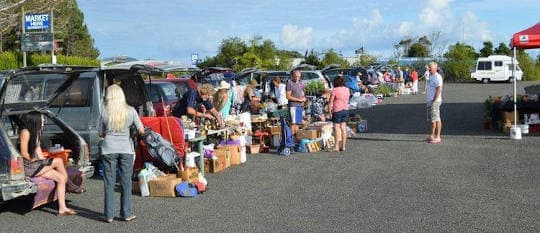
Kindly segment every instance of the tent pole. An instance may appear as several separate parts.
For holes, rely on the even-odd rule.
[[[513,49],[513,53],[514,57],[512,60],[512,77],[513,81],[514,99],[514,128],[516,128],[518,119],[517,116],[517,101],[516,86],[517,80],[515,74],[516,67],[515,60],[517,59],[516,54],[516,48],[514,45]]]

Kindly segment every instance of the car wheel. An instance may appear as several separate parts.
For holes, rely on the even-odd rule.
[[[482,81],[484,84],[488,84],[489,83],[489,79],[487,78],[483,78]]]
[[[508,81],[511,83],[515,82],[514,81],[514,77],[509,77]]]

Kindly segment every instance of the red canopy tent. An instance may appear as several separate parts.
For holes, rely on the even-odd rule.
[[[540,23],[537,23],[536,25],[514,34],[510,42],[510,44],[513,49],[514,57],[513,61],[517,59],[516,54],[516,49],[529,49],[540,48]],[[514,120],[514,127],[511,131],[510,135],[512,139],[521,139],[521,131],[517,129],[517,103],[516,84],[517,80],[515,78],[513,83],[514,93]],[[516,67],[514,64],[513,66],[512,76],[514,76],[515,71]]]
[[[518,49],[527,49],[540,48],[540,23],[537,23],[537,24],[533,26],[522,31],[518,32],[514,34],[511,40],[511,46]]]

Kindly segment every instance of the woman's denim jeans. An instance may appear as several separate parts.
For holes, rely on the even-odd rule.
[[[104,183],[105,197],[104,212],[106,219],[113,219],[115,215],[115,194],[116,174],[117,174],[116,167],[119,171],[121,190],[121,202],[120,217],[124,219],[133,215],[131,199],[132,195],[132,181],[131,181],[133,170],[134,159],[134,154],[105,154],[102,159],[104,176]]]

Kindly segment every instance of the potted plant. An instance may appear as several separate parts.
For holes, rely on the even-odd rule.
[[[311,81],[313,82],[309,82],[305,87],[306,96],[307,95],[316,96],[320,96],[324,93],[325,89],[324,83],[321,81]]]

